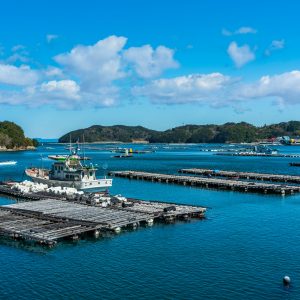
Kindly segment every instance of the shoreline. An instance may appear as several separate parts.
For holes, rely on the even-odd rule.
[[[31,146],[29,147],[25,147],[27,148],[22,147],[10,149],[2,148],[0,148],[0,153],[3,152],[13,152],[28,151],[32,151],[36,150],[36,147]]]
[[[217,144],[224,145],[237,145],[252,146],[259,145],[263,144],[264,146],[266,144],[272,146],[281,146],[284,144],[269,144],[262,142],[248,142],[250,143],[243,142],[239,143],[235,142],[213,143],[185,143],[179,142],[181,143],[155,142],[151,142],[147,141],[141,142],[132,142],[112,141],[96,141],[92,142],[85,142],[85,144],[138,144],[145,144],[152,145],[159,144],[176,145],[176,146],[180,145],[184,146],[185,145],[196,145],[200,144],[207,145],[213,145]],[[68,142],[48,142],[47,144],[68,145],[71,143]],[[287,146],[300,146],[300,142],[299,144],[293,144]],[[76,144],[77,143],[73,143],[71,144]]]

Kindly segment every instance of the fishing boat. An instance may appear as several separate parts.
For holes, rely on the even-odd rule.
[[[60,161],[64,161],[70,156],[68,155],[48,155],[48,158],[53,160]],[[90,158],[85,156],[85,157],[80,156],[76,155],[75,156],[74,154],[72,159],[83,160],[90,160]]]
[[[26,175],[30,177],[33,182],[36,182],[46,184],[49,186],[72,187],[76,188],[78,190],[82,190],[92,192],[104,191],[112,186],[112,179],[106,178],[96,178],[96,174],[97,168],[92,164],[87,165],[81,163],[80,158],[77,153],[78,147],[63,160],[58,160],[52,164],[51,169],[38,168],[32,167],[25,170]]]
[[[112,156],[115,158],[129,158],[133,157],[132,153],[132,149],[128,150],[129,149],[125,149],[125,154],[123,154]]]
[[[61,161],[65,161],[67,159],[68,155],[48,155],[48,158],[54,160]]]
[[[1,162],[0,160],[0,166],[5,166],[16,165],[17,163],[17,161],[3,161]]]
[[[129,155],[123,154],[125,155],[120,154],[122,155],[116,155],[112,157],[117,158],[132,158],[133,156],[134,155]]]

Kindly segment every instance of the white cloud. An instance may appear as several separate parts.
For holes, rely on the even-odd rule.
[[[285,42],[282,38],[282,40],[273,40],[271,44],[271,48],[276,49],[280,49],[284,48],[285,44]]]
[[[100,93],[92,93],[82,92],[79,85],[73,80],[50,80],[37,85],[27,86],[17,90],[0,90],[0,104],[19,105],[25,105],[31,107],[38,107],[44,105],[49,105],[61,109],[80,109],[90,107],[107,107],[115,105],[118,98],[119,92],[118,88],[114,87],[101,89]]]
[[[0,64],[0,83],[6,84],[8,85],[23,86],[35,84],[38,81],[39,77],[38,72],[33,70],[28,66],[24,65],[17,67],[13,65],[5,64]]]
[[[110,85],[112,81],[125,77],[125,74],[122,70],[121,57],[120,53],[128,39],[124,37],[111,36],[99,41],[95,45],[87,46],[80,45],[73,48],[70,52],[58,55],[54,59],[65,68],[68,73],[77,77],[82,84],[84,89],[90,91],[97,89],[102,86]]]
[[[255,55],[247,44],[239,47],[236,42],[231,42],[227,50],[227,52],[237,67],[239,68],[251,61],[252,61],[255,59]]]
[[[79,93],[80,89],[79,85],[74,81],[72,80],[61,80],[59,81],[53,80],[46,82],[42,83],[40,87],[40,91],[46,93],[49,98],[49,96],[53,97],[57,98],[57,97],[61,98],[70,99],[79,99],[80,97]]]
[[[193,102],[213,105],[217,105],[224,101],[227,95],[228,89],[235,81],[231,78],[220,73],[213,73],[209,74],[193,74],[172,78],[154,80],[150,83],[144,86],[136,87],[133,88],[133,94],[136,96],[141,96],[149,98],[152,102],[168,104],[191,103]]]
[[[64,78],[69,77],[76,81],[80,87],[81,99],[88,99],[87,102],[95,106],[101,106],[115,105],[120,98],[119,80],[130,78],[134,72],[140,77],[145,79],[160,75],[164,70],[177,67],[178,63],[173,59],[174,51],[164,46],[158,46],[155,50],[149,45],[124,49],[127,41],[126,37],[111,36],[99,41],[93,45],[79,45],[75,47],[69,52],[55,56],[54,60],[61,65],[61,69],[64,74]],[[49,75],[54,72],[48,72]]]
[[[143,86],[137,86],[132,89],[132,92],[135,97],[144,97],[150,101],[157,104],[178,104],[195,103],[209,105],[216,108],[224,106],[230,106],[234,108],[236,112],[242,112],[246,110],[245,105],[251,101],[259,101],[274,100],[278,108],[282,109],[287,105],[300,105],[300,70],[296,70],[272,76],[268,75],[262,77],[258,80],[251,83],[243,83],[240,79],[227,76],[220,73],[202,74],[192,74],[184,76],[154,80],[150,83]]]
[[[257,30],[251,27],[242,27],[238,28],[238,29],[234,31],[230,31],[224,28],[222,30],[222,34],[225,36],[239,35],[244,34],[256,34],[257,32]]]
[[[49,43],[58,38],[58,35],[54,34],[47,34],[46,37],[47,42]]]
[[[11,51],[14,52],[15,52],[26,49],[27,48],[23,45],[19,44],[20,45],[16,45],[11,48]]]
[[[222,35],[227,36],[231,36],[234,34],[232,32],[224,28],[223,28],[221,32],[222,32]]]
[[[257,33],[257,30],[251,27],[241,27],[235,31],[235,34],[253,34]]]
[[[260,80],[254,83],[246,85],[240,88],[239,92],[239,96],[245,99],[256,98],[270,97],[276,99],[278,103],[293,104],[300,104],[300,73],[299,69],[294,71],[288,72],[276,75],[270,76],[269,75],[261,77]]]
[[[285,40],[283,39],[279,40],[273,40],[269,46],[265,51],[265,55],[270,56],[273,51],[283,49],[285,46]]]
[[[30,62],[29,61],[29,57],[28,56],[29,54],[24,45],[19,44],[12,47],[11,50],[12,54],[4,61],[9,64],[13,64],[17,62],[26,63]]]
[[[17,62],[26,63],[30,60],[29,59],[26,55],[18,54],[20,53],[15,53],[13,54],[6,59],[6,62],[10,64]]]
[[[59,68],[51,66],[48,66],[48,67],[44,72],[47,77],[63,77],[63,71]]]
[[[173,58],[174,54],[174,50],[163,46],[158,46],[155,50],[149,45],[145,45],[141,47],[132,47],[124,51],[124,59],[128,62],[133,64],[134,69],[139,76],[143,78],[150,78],[158,76],[162,74],[166,69],[176,68],[180,65]]]

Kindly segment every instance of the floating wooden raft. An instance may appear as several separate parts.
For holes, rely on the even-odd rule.
[[[215,153],[215,155],[230,156],[240,156],[263,157],[269,157],[286,158],[299,158],[300,156],[299,154],[276,154],[258,153],[254,153],[248,152],[250,153],[245,152],[239,153],[234,153],[218,152],[220,153]]]
[[[267,181],[283,182],[296,183],[300,183],[300,176],[289,175],[281,174],[269,174],[263,173],[247,172],[225,171],[221,170],[215,171],[217,170],[207,169],[191,168],[189,169],[181,169],[178,171],[179,173],[190,174],[200,175],[207,176],[223,177],[232,178],[249,179]]]
[[[87,233],[93,233],[97,236],[102,232],[108,231],[119,232],[121,228],[130,227],[135,227],[141,224],[151,224],[158,219],[168,222],[181,218],[185,219],[195,217],[199,218],[204,216],[206,209],[201,207],[156,202],[138,201],[131,207],[107,207],[93,206],[60,200],[49,199],[32,202],[26,202],[3,206],[0,206],[0,234],[6,236],[28,240],[37,242],[41,244],[54,245],[59,240],[63,238],[71,238],[76,239],[80,234]]]
[[[189,185],[197,187],[211,188],[222,189],[228,189],[246,192],[275,193],[276,194],[292,194],[295,192],[300,192],[300,186],[277,184],[257,182],[249,182],[245,181],[224,179],[216,178],[205,178],[189,176],[173,175],[154,173],[134,171],[115,171],[110,173],[110,175],[118,177],[141,180],[158,181],[156,182],[173,183],[183,185]]]
[[[298,162],[293,162],[288,165],[293,166],[300,167],[300,163]]]
[[[56,196],[50,195],[46,193],[40,193],[42,192],[37,193],[33,192],[23,193],[19,191],[14,190],[8,185],[4,183],[0,183],[0,194],[7,195],[7,196],[19,199],[23,199],[31,201],[35,201],[43,199],[47,199],[50,197],[54,199],[61,199],[66,200],[66,197],[63,195],[58,195]]]

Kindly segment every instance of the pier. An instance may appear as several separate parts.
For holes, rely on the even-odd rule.
[[[137,171],[115,171],[109,173],[109,175],[119,177],[138,180],[146,180],[154,182],[168,183],[172,183],[181,185],[185,185],[197,187],[207,188],[222,189],[239,191],[244,192],[252,192],[268,194],[279,194],[283,195],[288,194],[292,194],[296,192],[300,192],[300,186],[279,184],[268,183],[260,182],[250,182],[230,179],[212,178],[197,177],[193,176],[174,175],[154,173]]]
[[[300,155],[296,154],[275,154],[263,153],[247,152],[231,153],[221,152],[219,153],[215,153],[215,155],[230,156],[236,156],[253,157],[267,157],[284,158],[300,158]]]
[[[154,222],[159,221],[170,223],[179,220],[187,220],[191,218],[203,218],[206,210],[206,208],[195,206],[174,204],[170,203],[144,201],[132,199],[130,201],[130,206],[125,206],[121,205],[117,206],[104,207],[60,200],[50,199],[38,200],[40,201],[23,202],[10,205],[0,206],[0,235],[14,239],[34,242],[43,245],[52,246],[62,239],[68,239],[75,240],[79,239],[81,235],[90,234],[97,238],[102,234],[107,232],[118,233],[122,230],[127,229],[134,229],[141,225],[151,226]]]
[[[181,169],[177,171],[180,173],[187,174],[191,174],[205,176],[222,177],[240,179],[250,179],[258,181],[284,182],[287,183],[295,183],[300,184],[300,176],[289,175],[281,174],[271,174],[265,173],[247,172],[227,171],[221,170],[205,169],[195,168],[191,168],[189,169]]]

